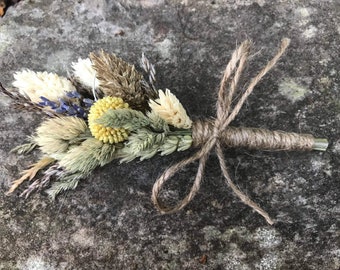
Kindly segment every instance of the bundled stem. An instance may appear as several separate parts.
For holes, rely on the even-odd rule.
[[[220,133],[219,139],[224,146],[234,148],[243,147],[251,149],[264,150],[285,150],[289,151],[294,150],[300,150],[307,151],[314,150],[325,151],[328,145],[327,140],[315,138],[309,134],[300,134],[281,131],[273,131],[265,129],[242,127],[233,127],[229,126]],[[207,140],[213,136],[214,128],[214,123],[210,121],[196,121],[193,125],[192,135],[193,139],[193,146],[202,146]]]

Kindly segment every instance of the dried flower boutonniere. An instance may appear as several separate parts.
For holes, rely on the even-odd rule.
[[[13,99],[13,103],[17,108],[39,111],[48,116],[36,130],[27,143],[18,146],[12,150],[20,154],[26,154],[37,148],[42,152],[41,158],[28,169],[23,172],[21,177],[13,182],[8,194],[12,193],[24,180],[35,180],[19,195],[27,197],[35,190],[47,189],[50,198],[55,198],[60,192],[76,188],[80,180],[86,178],[97,166],[103,166],[116,158],[125,163],[138,158],[142,160],[150,158],[157,154],[168,155],[176,151],[184,151],[193,146],[200,147],[196,154],[168,168],[155,182],[152,193],[152,200],[161,213],[170,213],[180,209],[190,202],[200,188],[206,162],[212,150],[216,151],[222,171],[227,183],[241,200],[263,216],[269,224],[273,223],[268,214],[247,196],[234,184],[229,176],[222,151],[222,146],[233,147],[246,147],[260,149],[291,150],[326,150],[328,141],[324,139],[316,139],[311,135],[290,133],[252,128],[237,128],[229,126],[260,79],[274,66],[289,44],[289,39],[284,39],[278,52],[251,82],[241,95],[233,108],[231,106],[238,82],[248,57],[250,41],[244,41],[234,53],[224,73],[218,94],[216,120],[192,121],[181,103],[169,89],[155,91],[155,69],[145,56],[142,57],[142,67],[148,76],[148,81],[131,65],[114,55],[103,52],[90,54],[89,59],[80,59],[72,65],[74,71],[73,77],[69,79],[51,73],[26,70],[15,73],[14,89],[8,91],[0,84],[1,91]],[[198,171],[193,185],[188,195],[176,205],[171,207],[165,205],[159,198],[159,194],[165,182],[181,169],[196,160],[199,160]],[[44,171],[37,177],[39,171]]]

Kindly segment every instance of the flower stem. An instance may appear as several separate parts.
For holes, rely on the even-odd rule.
[[[322,151],[326,151],[326,150],[328,146],[328,140],[323,138],[315,138],[314,140],[314,144],[312,149],[315,150]]]

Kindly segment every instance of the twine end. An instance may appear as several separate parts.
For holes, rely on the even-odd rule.
[[[289,45],[291,41],[291,39],[287,38],[283,38],[282,41],[282,43]]]
[[[269,225],[273,225],[274,223],[274,221],[273,220],[269,218],[270,219],[266,218],[266,220]]]

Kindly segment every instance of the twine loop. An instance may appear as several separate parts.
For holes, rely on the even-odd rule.
[[[201,147],[197,152],[190,157],[179,162],[166,169],[156,181],[153,187],[152,194],[152,200],[158,210],[163,214],[176,212],[186,206],[193,198],[199,190],[204,173],[205,166],[211,152],[214,150],[217,155],[222,173],[227,184],[240,199],[244,203],[263,216],[270,225],[274,223],[267,213],[254,202],[246,195],[234,184],[229,175],[223,153],[222,146],[224,136],[227,129],[230,129],[229,125],[238,114],[242,106],[257,84],[262,78],[277,62],[288,46],[290,41],[289,39],[282,39],[280,48],[277,53],[258,74],[257,76],[252,79],[248,87],[243,93],[232,109],[231,106],[241,74],[245,67],[245,64],[249,55],[250,41],[246,40],[233,52],[231,59],[227,65],[220,83],[216,105],[216,118],[209,122],[195,121],[193,128],[193,137],[194,145],[200,145]],[[185,197],[185,198],[176,205],[172,207],[166,205],[160,201],[159,196],[161,190],[164,185],[172,176],[185,167],[198,159],[198,167],[194,182],[189,193]]]

